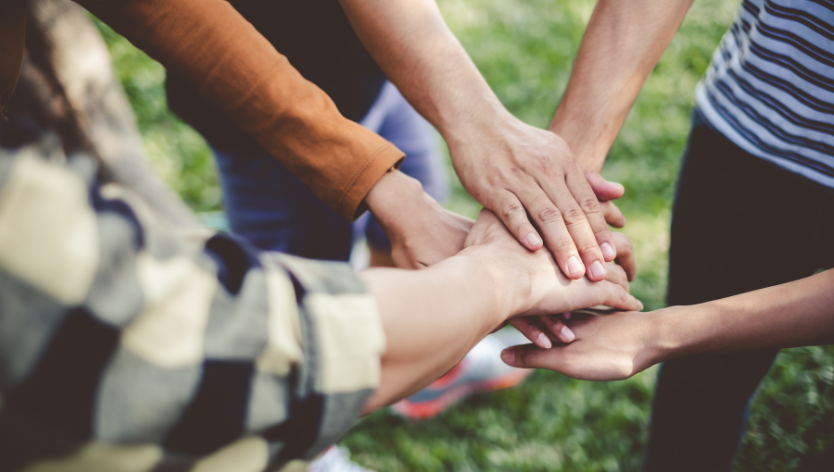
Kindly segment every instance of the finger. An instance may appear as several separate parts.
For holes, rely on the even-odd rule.
[[[542,349],[534,345],[520,345],[507,348],[501,354],[502,361],[511,366],[519,368],[543,368],[563,372],[564,361],[562,349]]]
[[[617,284],[606,281],[597,282],[598,287],[602,292],[602,300],[595,304],[602,304],[615,309],[629,311],[641,311],[643,308],[643,304],[633,296],[629,294],[627,290]]]
[[[493,209],[497,216],[518,240],[521,244],[530,250],[535,251],[544,246],[541,238],[531,223],[529,222],[525,208],[515,195],[505,190],[497,203],[497,208]]]
[[[571,342],[577,338],[571,329],[565,324],[562,318],[562,314],[557,315],[544,315],[539,317],[540,323],[544,326],[555,336],[562,342],[566,344]]]
[[[621,228],[625,226],[627,222],[626,219],[621,211],[614,203],[609,201],[610,202],[601,202],[600,205],[603,216],[605,220],[608,224],[617,228]]]
[[[532,318],[513,318],[509,323],[513,326],[535,345],[544,349],[548,349],[552,347],[552,344],[550,340]]]
[[[602,202],[606,202],[621,198],[625,191],[623,185],[615,182],[611,182],[602,177],[598,172],[588,169],[582,169],[585,177],[598,200]]]
[[[581,261],[581,256],[574,243],[573,237],[566,226],[561,212],[540,187],[533,185],[523,187],[518,195],[520,200],[528,210],[533,219],[544,236],[547,245],[564,274],[573,279],[579,279],[587,272]]]
[[[613,233],[617,251],[617,256],[616,263],[623,268],[627,275],[628,281],[633,281],[636,275],[636,260],[632,242],[627,236],[622,233],[615,232]]]
[[[617,284],[622,287],[627,291],[630,291],[629,281],[628,276],[625,270],[620,266],[615,263],[608,263],[608,273],[606,277],[606,281]]]
[[[558,180],[540,182],[548,197],[557,207],[572,240],[580,255],[583,265],[586,269],[585,274],[590,280],[597,281],[604,279],[606,271],[605,262],[609,257],[612,261],[616,256],[616,251],[606,225],[600,211],[598,202],[575,164],[565,181],[568,185],[564,185]],[[547,229],[542,229],[543,236],[549,248],[557,255],[551,243],[551,238],[562,238],[561,234],[551,235]],[[600,232],[599,236],[595,235],[585,211],[589,211],[589,216],[594,217],[595,225]],[[585,209],[578,203],[577,198],[581,198]],[[603,257],[603,248],[608,257]],[[601,250],[601,243],[605,244]]]
[[[603,256],[601,263],[613,261],[616,257],[616,249],[613,237],[607,223],[598,199],[591,189],[589,184],[577,165],[575,171],[569,172],[566,179],[569,189],[579,205],[586,218],[600,250]],[[590,277],[594,280],[600,280],[600,278]],[[594,271],[593,267],[590,272],[593,276]]]

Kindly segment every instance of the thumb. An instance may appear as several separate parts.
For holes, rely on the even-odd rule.
[[[601,202],[605,202],[618,199],[622,197],[625,191],[623,185],[615,182],[608,181],[597,172],[589,169],[584,170],[585,176],[596,196]]]

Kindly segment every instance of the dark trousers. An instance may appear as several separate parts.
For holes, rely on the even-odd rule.
[[[834,194],[816,187],[799,177],[745,152],[707,125],[696,111],[679,181],[674,207],[671,236],[668,305],[690,305],[726,297],[807,277],[820,268],[830,268],[834,262]],[[751,398],[776,357],[778,350],[699,355],[670,361],[661,366],[654,398],[646,470],[652,472],[717,472],[729,470],[743,433]]]

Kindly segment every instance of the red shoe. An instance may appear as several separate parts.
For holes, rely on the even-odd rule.
[[[517,331],[501,331],[484,339],[469,352],[466,357],[446,374],[421,391],[390,406],[394,411],[403,416],[413,419],[427,419],[440,413],[465,397],[474,393],[494,391],[515,386],[522,382],[533,370],[527,369],[519,369],[506,365],[500,358],[500,354],[506,347],[527,342]]]

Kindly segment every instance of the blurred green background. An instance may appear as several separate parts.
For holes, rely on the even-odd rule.
[[[656,372],[654,368],[627,381],[603,383],[573,381],[553,372],[536,372],[520,387],[494,394],[473,396],[440,416],[424,422],[410,422],[383,410],[363,420],[344,441],[359,463],[383,471],[639,471]],[[678,34],[646,84],[612,150],[603,173],[609,179],[623,183],[628,191],[619,204],[629,220],[625,231],[635,243],[640,271],[632,291],[650,310],[664,306],[670,212],[676,176],[687,136],[695,85],[707,67],[713,50],[734,16],[738,1],[697,0]],[[591,0],[439,0],[445,18],[508,109],[528,123],[547,126],[569,77],[570,68],[595,2]],[[831,399],[834,380],[834,347],[814,347],[784,350],[760,390],[754,404],[749,425],[736,466],[737,471],[800,471],[834,443],[834,406]],[[197,212],[222,210],[222,197],[210,152],[199,135],[168,112],[163,87],[164,69],[100,23],[121,79],[136,112],[146,149],[155,170]],[[479,207],[454,179],[449,208],[474,218]]]

